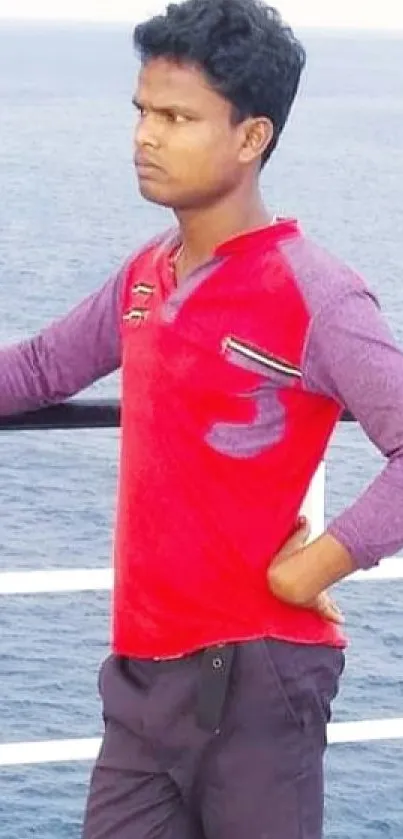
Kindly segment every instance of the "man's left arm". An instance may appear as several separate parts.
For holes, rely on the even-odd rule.
[[[403,354],[397,345],[373,297],[364,289],[350,292],[331,302],[313,320],[307,342],[303,367],[304,382],[307,389],[330,396],[351,412],[374,444],[388,460],[386,466],[355,503],[334,520],[323,535],[306,547],[302,547],[273,563],[268,572],[269,583],[274,593],[283,600],[300,605],[310,605],[321,592],[358,569],[370,569],[386,556],[394,554],[403,548]]]

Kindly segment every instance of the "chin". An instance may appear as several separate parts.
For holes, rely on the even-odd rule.
[[[167,189],[161,184],[151,179],[144,178],[138,181],[138,185],[141,196],[146,200],[157,205],[168,208],[176,212],[194,210],[198,210],[209,205],[211,199],[196,189],[192,192],[186,193]]]
[[[174,198],[165,193],[154,184],[144,181],[139,183],[139,192],[144,199],[152,203],[162,206],[171,208],[174,203]]]

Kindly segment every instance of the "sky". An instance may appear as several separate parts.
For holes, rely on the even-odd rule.
[[[345,28],[403,30],[403,0],[335,0],[272,0],[272,4],[276,6],[292,26],[322,26],[334,28]],[[163,0],[0,0],[0,19],[29,19],[109,21],[126,21],[132,24],[164,8],[166,4]]]

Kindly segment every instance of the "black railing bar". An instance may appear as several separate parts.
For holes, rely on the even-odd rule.
[[[120,403],[118,399],[100,399],[94,400],[72,400],[56,405],[37,410],[6,417],[0,417],[0,431],[23,430],[57,430],[103,428],[117,428],[120,424]]]
[[[73,400],[32,412],[28,412],[7,417],[0,417],[0,431],[23,430],[57,430],[103,428],[117,428],[120,424],[120,401],[116,399],[100,399],[94,400]],[[342,421],[353,422],[355,418],[347,412],[342,416]]]

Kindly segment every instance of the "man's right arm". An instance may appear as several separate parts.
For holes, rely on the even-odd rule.
[[[0,350],[0,415],[4,416],[36,409],[61,402],[117,369],[121,363],[120,321],[122,294],[126,270],[122,269],[116,276],[111,278],[101,289],[88,297],[65,316],[54,322],[33,338]]]

